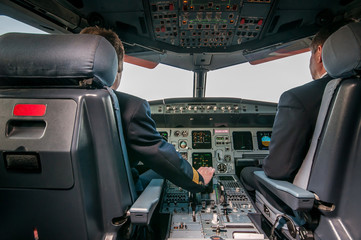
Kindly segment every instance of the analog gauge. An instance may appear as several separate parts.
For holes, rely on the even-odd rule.
[[[188,131],[186,130],[182,131],[181,133],[183,137],[187,137],[188,135]]]
[[[188,148],[187,147],[187,141],[183,140],[182,139],[179,143],[179,148],[184,149]]]
[[[224,161],[227,162],[231,162],[232,159],[230,155],[225,155],[224,157]]]
[[[217,165],[217,169],[219,173],[226,173],[227,171],[227,165],[222,163],[221,163]]]
[[[181,132],[180,134],[180,130],[179,132],[178,130],[174,132],[174,136],[176,137],[180,136]]]

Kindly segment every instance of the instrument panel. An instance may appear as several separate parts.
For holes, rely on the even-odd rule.
[[[251,160],[261,163],[262,159],[268,154],[268,148],[272,133],[270,128],[157,128],[163,138],[174,146],[179,153],[196,169],[202,166],[213,167],[216,169],[216,174],[235,174],[235,169],[238,164],[246,163]]]
[[[173,145],[183,158],[187,160],[195,169],[205,166],[215,168],[215,176],[205,192],[193,194],[167,181],[164,189],[160,207],[160,213],[169,216],[166,239],[170,240],[185,239],[268,239],[259,227],[260,223],[257,219],[258,214],[251,200],[236,175],[236,171],[246,166],[262,164],[263,159],[269,154],[269,145],[272,135],[272,127],[277,108],[276,104],[236,99],[188,99],[178,100],[170,99],[169,100],[150,102],[152,117],[158,125],[157,129],[165,140]]]

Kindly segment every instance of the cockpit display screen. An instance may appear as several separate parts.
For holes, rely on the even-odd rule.
[[[210,153],[192,153],[192,166],[196,169],[198,169],[200,167],[212,167],[212,154]]]
[[[209,131],[192,131],[192,145],[193,149],[210,149],[212,148],[211,139],[211,132]]]
[[[261,132],[257,132],[257,137],[259,150],[269,150],[269,146],[271,139],[272,132],[270,131],[263,131]]]
[[[253,147],[252,136],[251,132],[233,132],[232,137],[233,135],[233,139],[234,149],[237,150],[253,150]]]
[[[159,133],[162,137],[164,140],[168,142],[168,132],[164,131],[160,131]]]

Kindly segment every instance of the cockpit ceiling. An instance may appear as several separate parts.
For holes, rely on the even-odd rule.
[[[26,15],[29,23],[48,32],[67,32],[78,33],[84,26],[95,25],[113,29],[117,32],[125,45],[127,55],[136,58],[156,63],[162,63],[189,70],[212,70],[250,61],[257,63],[267,61],[280,52],[285,56],[291,55],[307,49],[310,37],[323,25],[344,17],[360,18],[361,0],[305,0],[301,1],[285,0],[138,0],[56,0],[43,1],[39,0],[0,0],[6,7]],[[15,14],[15,18],[21,18],[20,14]],[[30,15],[37,16],[29,20]]]

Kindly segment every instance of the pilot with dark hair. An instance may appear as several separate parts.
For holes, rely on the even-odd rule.
[[[269,147],[269,154],[263,161],[263,170],[268,177],[279,180],[283,180],[291,182],[293,181],[309,149],[316,123],[318,114],[320,107],[324,90],[328,82],[332,79],[327,73],[323,65],[322,56],[322,52],[323,44],[330,35],[340,27],[339,23],[334,25],[321,29],[314,37],[310,45],[311,56],[309,66],[311,75],[314,81],[287,91],[282,94],[279,101],[272,132],[272,136]],[[254,191],[257,186],[253,172],[262,169],[255,167],[246,167],[241,172],[241,179],[248,191]]]
[[[196,170],[175,150],[174,146],[166,142],[157,131],[155,123],[151,116],[150,108],[147,101],[131,95],[116,91],[114,91],[118,99],[120,108],[123,131],[130,163],[133,168],[132,171],[136,186],[136,191],[141,192],[152,179],[159,178],[165,178],[177,185],[192,192],[197,192],[202,191],[212,178],[216,169],[209,167],[202,167]],[[110,30],[97,27],[88,27],[79,32],[82,34],[95,34],[105,37],[114,47],[117,53],[119,66],[115,82],[112,86],[113,91],[119,87],[123,66],[124,49],[121,41],[116,33]],[[135,173],[134,168],[140,160],[142,162],[151,169],[138,177]]]

